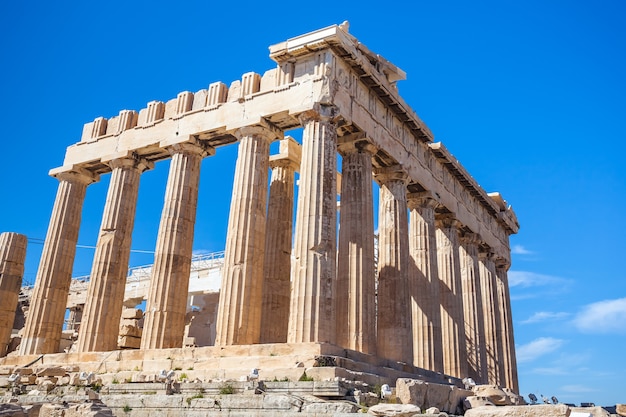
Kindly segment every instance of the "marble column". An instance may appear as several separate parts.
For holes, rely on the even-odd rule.
[[[408,215],[407,211],[406,188],[407,175],[397,167],[376,169],[375,178],[380,185],[378,230],[379,229],[378,253],[377,342],[377,355],[391,360],[409,363],[413,362],[413,350],[411,330],[411,310],[408,279],[409,273]]]
[[[131,246],[131,238],[134,222],[140,175],[145,170],[151,168],[152,164],[135,156],[112,159],[108,164],[112,169],[111,178],[103,214],[101,228],[96,247],[85,307],[78,338],[78,352],[84,352],[117,350],[117,342]]]
[[[408,195],[408,206],[410,211],[409,232],[410,271],[409,290],[411,300],[413,343],[413,365],[438,372],[443,372],[443,357],[441,319],[441,314],[439,300],[439,280],[437,262],[437,251],[435,217],[435,207],[439,204],[426,192],[421,193],[413,193]]]
[[[266,213],[270,143],[277,138],[272,130],[260,127],[243,127],[235,133],[239,140],[239,151],[235,171],[226,245],[216,329],[216,345],[251,344],[259,343],[261,330],[261,316],[263,300],[263,281],[265,249]]]
[[[163,210],[157,240],[154,263],[148,293],[141,345],[141,349],[173,348],[182,346],[185,327],[185,318],[190,271],[201,161],[209,152],[213,152],[212,148],[207,149],[198,143],[190,142],[170,146],[169,150],[172,155]]]
[[[513,328],[508,277],[508,269],[510,265],[508,261],[501,258],[496,261],[496,271],[497,301],[500,318],[500,331],[499,335],[500,339],[502,355],[501,364],[501,385],[509,388],[518,394],[519,390]]]
[[[58,352],[65,314],[81,218],[82,207],[87,185],[97,180],[97,176],[85,170],[79,168],[74,170],[55,174],[56,178],[60,181],[42,253],[36,280],[24,329],[20,350],[20,355],[31,355]]]
[[[498,331],[499,327],[498,312],[496,301],[497,297],[495,279],[496,281],[496,273],[494,261],[494,254],[488,250],[484,249],[479,252],[480,268],[480,281],[484,330],[483,344],[486,356],[486,367],[485,371],[486,383],[494,385],[500,385],[500,369],[498,351],[499,336]]]
[[[462,232],[460,238],[461,244],[459,248],[464,320],[464,330],[468,368],[468,376],[478,383],[483,384],[487,382],[485,374],[486,353],[484,347],[484,329],[480,280],[478,258],[478,244],[480,240],[477,234],[469,232]]]
[[[4,357],[7,353],[7,347],[10,342],[13,327],[24,270],[24,263],[26,254],[27,240],[26,236],[21,234],[9,232],[0,233],[0,357]]]
[[[321,105],[318,111],[305,112],[300,117],[300,121],[304,128],[295,233],[294,240],[294,258],[292,264],[292,286],[291,304],[288,331],[288,343],[308,342],[335,342],[335,323],[334,300],[336,273],[336,249],[337,187],[336,182],[337,160],[337,133],[334,118],[337,111],[335,107]]]
[[[293,225],[294,190],[295,184],[295,172],[299,169],[301,157],[300,145],[290,136],[280,141],[280,153],[270,157],[271,174],[266,228],[263,300],[261,326],[261,343],[285,343],[287,339],[287,333],[289,318],[291,287],[290,277]]]
[[[458,232],[459,222],[451,215],[437,215],[436,220],[437,260],[440,282],[440,300],[442,331],[443,350],[444,372],[449,375],[461,378],[467,377],[467,359],[464,332],[464,324],[463,301],[461,289],[461,277],[459,257],[459,245]]]
[[[337,344],[342,347],[370,354],[376,354],[376,328],[374,240],[373,200],[372,191],[372,154],[375,150],[371,144],[350,142],[340,144],[339,149],[342,155],[341,206],[340,217],[336,303],[337,319]]]

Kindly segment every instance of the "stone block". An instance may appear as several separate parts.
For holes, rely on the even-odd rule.
[[[65,368],[61,367],[52,366],[50,367],[44,367],[38,368],[36,372],[37,376],[42,377],[53,376],[55,377],[64,376],[67,374],[67,370]]]
[[[127,348],[136,349],[140,348],[141,341],[141,337],[125,336],[121,336],[118,340],[118,344],[120,348]]]
[[[538,405],[514,406],[501,406],[497,407],[491,406],[486,406],[474,408],[466,411],[465,417],[517,417],[521,416],[528,417],[570,417],[570,411],[569,407],[563,404],[552,405],[536,404]]]
[[[381,404],[383,403],[373,406],[368,409],[368,414],[375,416],[388,417],[388,416],[401,417],[411,417],[415,414],[421,414],[421,409],[417,406],[410,404]]]
[[[616,413],[621,416],[624,417],[626,417],[626,404],[617,404],[616,407]]]
[[[126,308],[124,309],[123,309],[121,318],[124,319],[140,319],[143,317],[143,313],[141,310],[132,308]]]
[[[161,359],[159,360],[144,360],[143,365],[143,370],[146,372],[158,372],[163,369],[168,370],[172,369],[172,359]]]
[[[48,393],[49,392],[53,390],[56,386],[55,382],[51,380],[45,380],[38,384],[37,389],[39,391]]]
[[[464,399],[468,397],[473,395],[473,391],[461,389],[453,386],[450,393],[447,408],[441,410],[449,413],[458,414],[462,414],[463,410],[463,403]]]
[[[491,400],[487,397],[475,396],[468,396],[470,397],[466,397],[463,403],[466,410],[479,407],[486,406],[495,406]]]
[[[194,409],[202,409],[200,410],[212,409],[216,407],[216,404],[214,399],[208,398],[195,398],[190,401],[189,408]]]
[[[138,328],[138,327],[125,324],[121,326],[120,325],[119,334],[120,336],[125,337],[123,336],[128,336],[136,338],[141,338],[142,333],[142,329]]]
[[[496,385],[476,385],[473,390],[475,396],[480,397],[486,397],[495,405],[501,406],[506,405],[511,405],[512,403],[507,393]]]
[[[405,378],[399,378],[396,382],[396,396],[402,404],[413,404],[425,409],[426,408],[435,407],[444,412],[451,413],[456,413],[461,411],[462,405],[464,398],[474,395],[471,391],[462,390],[454,386],[440,384],[430,383],[420,380]]]
[[[101,403],[97,402],[90,402],[92,403],[75,404],[71,405],[65,410],[64,417],[113,417],[112,410],[105,405]]]
[[[8,379],[8,377],[2,376],[0,376],[0,388],[6,388],[10,386],[11,385]]]
[[[28,375],[33,374],[33,369],[31,368],[18,367],[12,372],[23,376],[24,375]]]
[[[59,404],[48,403],[42,405],[39,411],[39,417],[63,417],[65,414],[65,408],[63,405]]]
[[[36,375],[32,374],[30,375],[25,375],[21,376],[20,381],[21,385],[22,384],[30,385],[35,384],[37,377]]]
[[[501,389],[506,393],[509,398],[511,406],[512,405],[527,405],[527,404],[523,397],[517,394],[510,389],[506,387]]]
[[[268,410],[288,410],[297,411],[300,409],[301,403],[300,401],[296,399],[286,395],[267,394],[263,396],[263,409]]]
[[[71,384],[70,383],[70,379],[69,375],[61,377],[57,380],[57,385],[62,386]]]
[[[38,385],[39,385],[46,381],[50,381],[54,384],[56,384],[59,378],[57,377],[37,377],[36,381],[34,382]]]
[[[358,411],[358,407],[355,404],[347,402],[327,401],[323,402],[305,402],[302,407],[300,412],[312,413],[316,413],[316,415],[322,415],[338,413],[354,413]],[[417,412],[419,412],[419,410],[416,406]]]

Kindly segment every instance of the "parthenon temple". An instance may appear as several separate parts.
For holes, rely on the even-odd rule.
[[[518,391],[517,372],[507,272],[511,263],[509,236],[520,228],[515,213],[499,193],[486,193],[399,95],[397,84],[406,73],[360,43],[343,24],[325,28],[270,46],[270,57],[277,65],[262,75],[250,72],[228,85],[217,81],[194,93],[186,91],[167,102],[153,101],[140,111],[124,110],[112,118],[100,117],[84,125],[80,141],[68,147],[63,164],[49,173],[60,182],[18,350],[7,354],[24,262],[25,236],[3,232],[0,239],[0,357],[0,364],[27,364],[43,354],[77,363],[97,361],[99,352],[118,351],[129,358],[153,357],[165,349],[185,355],[185,349],[194,349],[196,362],[230,354],[266,356],[265,370],[274,366],[269,352],[289,352],[334,357],[338,367],[366,366],[370,374],[393,368],[401,375],[424,375],[443,380],[471,378],[478,383],[495,384]],[[238,149],[212,345],[185,347],[193,241],[199,185],[201,162],[221,147],[237,144]],[[140,336],[134,349],[120,349],[119,340],[138,192],[142,173],[165,159],[171,159],[154,258],[145,295],[146,307]],[[108,173],[111,177],[75,346],[72,352],[63,353],[61,342],[84,199],[89,185]],[[296,140],[285,132],[302,128],[302,138]],[[271,155],[270,144],[279,141],[279,152]]]

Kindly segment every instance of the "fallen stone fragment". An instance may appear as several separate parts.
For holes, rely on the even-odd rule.
[[[486,406],[474,408],[469,410],[465,413],[465,417],[570,417],[570,411],[569,407],[563,404],[551,405],[542,405],[510,406]]]
[[[471,396],[464,399],[464,406],[466,410],[486,406],[495,406],[495,405],[488,397],[478,396]]]
[[[502,406],[507,405],[511,405],[512,403],[507,393],[496,385],[477,385],[473,390],[476,397],[485,397],[489,400],[495,405]]]
[[[415,414],[421,414],[421,409],[415,405],[407,404],[379,404],[369,408],[368,413],[375,416],[386,417],[411,417]]]

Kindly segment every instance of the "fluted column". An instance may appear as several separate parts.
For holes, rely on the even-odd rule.
[[[299,144],[292,137],[287,137],[280,142],[280,154],[271,156],[270,160],[271,174],[266,228],[263,300],[261,326],[261,343],[283,343],[287,341],[287,333],[289,318],[291,287],[290,276],[293,227],[293,219],[295,171],[299,169],[301,156]]]
[[[375,177],[380,186],[378,227],[379,231],[378,250],[378,287],[377,346],[377,352],[379,356],[389,359],[409,363],[413,362],[411,326],[411,311],[408,280],[409,253],[408,234],[408,222],[406,192],[406,174],[397,167],[376,169]]]
[[[472,378],[478,383],[486,383],[485,369],[486,355],[484,347],[484,329],[481,291],[478,260],[478,244],[480,240],[477,234],[463,231],[460,237],[460,262],[464,320],[464,330],[468,368],[468,376]]]
[[[135,156],[113,159],[109,162],[112,172],[102,220],[101,228],[96,247],[86,302],[78,338],[78,351],[83,352],[116,350],[123,301],[131,246],[131,238],[134,222],[140,175],[145,170],[152,167],[152,164]]]
[[[250,344],[259,343],[261,328],[261,315],[263,300],[263,270],[265,251],[266,211],[270,143],[277,137],[273,131],[260,127],[245,127],[238,130],[235,135],[240,139],[238,158],[236,164],[222,278],[216,330],[216,345]]]
[[[372,153],[374,149],[369,143],[342,143],[339,148],[342,155],[341,207],[340,216],[336,302],[337,320],[337,344],[345,348],[372,354],[376,353],[375,290],[374,236],[372,182]]]
[[[83,204],[87,185],[97,180],[96,176],[85,170],[78,169],[56,174],[56,178],[60,181],[40,262],[29,310],[24,329],[20,350],[21,355],[52,353],[58,352],[63,325],[74,260]]]
[[[495,286],[496,274],[493,252],[487,250],[481,250],[479,253],[480,267],[480,281],[482,304],[482,312],[484,328],[484,332],[483,343],[486,356],[486,363],[485,376],[487,384],[500,385],[500,369],[498,353],[499,333],[498,335],[499,324],[498,315],[496,285]]]
[[[24,264],[26,253],[27,240],[26,236],[18,233],[5,232],[0,234],[0,357],[6,356],[7,348],[10,342],[18,301],[24,269]]]
[[[461,290],[461,278],[459,258],[459,249],[458,230],[459,222],[449,215],[436,216],[437,261],[440,281],[440,296],[444,371],[448,375],[463,378],[467,376],[467,359],[464,332],[464,325],[463,302]]]
[[[306,342],[335,342],[335,322],[334,301],[336,269],[336,245],[337,189],[336,185],[337,147],[337,133],[334,119],[337,109],[331,106],[320,106],[319,112],[310,111],[300,115],[300,121],[304,128],[303,134],[302,157],[299,186],[294,243],[294,258],[292,264],[292,291],[288,335],[288,343]]]
[[[198,143],[182,143],[173,145],[168,149],[172,155],[163,210],[157,240],[154,262],[147,301],[141,345],[141,349],[170,348],[182,346],[184,334],[185,319],[197,202],[201,160],[211,149],[207,150]]]
[[[443,372],[443,358],[441,320],[441,315],[439,299],[439,280],[437,264],[437,251],[435,217],[435,207],[439,204],[427,193],[413,193],[408,195],[408,206],[410,211],[409,232],[410,270],[409,289],[411,300],[413,343],[413,365],[438,372]]]
[[[507,271],[510,265],[508,261],[500,258],[496,263],[496,282],[498,299],[497,300],[500,317],[500,338],[501,348],[503,356],[500,362],[502,367],[501,372],[501,384],[511,389],[518,394],[519,390],[514,339],[511,305]]]

